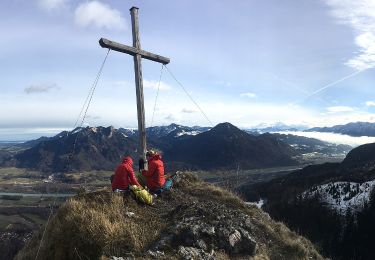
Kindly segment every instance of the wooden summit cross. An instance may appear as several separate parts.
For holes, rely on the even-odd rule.
[[[143,86],[142,72],[141,63],[141,58],[143,58],[158,62],[164,64],[164,65],[169,63],[170,59],[165,57],[148,52],[141,49],[139,33],[138,10],[137,6],[130,9],[131,16],[132,28],[133,43],[133,47],[125,45],[102,38],[98,41],[101,47],[132,55],[134,59],[135,80],[136,86],[137,110],[138,120],[138,128],[140,140],[140,155],[146,162],[146,142],[145,119],[144,103]]]

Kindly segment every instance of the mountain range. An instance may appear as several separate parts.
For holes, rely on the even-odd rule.
[[[269,132],[270,133],[274,132],[287,131],[301,131],[306,130],[309,128],[307,126],[303,125],[288,125],[281,122],[277,122],[273,124],[260,124],[251,128],[247,129],[248,131],[252,132],[265,133]]]
[[[323,132],[343,134],[355,137],[366,136],[375,136],[375,123],[367,122],[353,122],[341,125],[336,125],[329,127],[316,127],[310,128],[304,125],[288,125],[280,122],[272,124],[261,124],[251,128],[245,130],[251,134],[262,133],[270,133],[290,131],[294,131],[317,132]]]
[[[356,137],[363,136],[375,136],[375,123],[365,122],[354,122],[343,125],[337,125],[330,127],[317,127],[311,128],[304,131],[315,132],[329,132],[343,134]]]
[[[233,169],[239,167],[246,169],[301,164],[300,156],[306,153],[319,152],[326,156],[346,154],[352,147],[335,145],[314,139],[289,135],[273,134],[260,134],[252,135],[228,123],[222,123],[213,128],[196,126],[190,127],[173,124],[166,126],[154,126],[146,129],[148,146],[163,151],[164,160],[168,170],[191,169]],[[84,171],[93,170],[112,170],[125,153],[137,159],[138,139],[138,131],[133,129],[106,127],[93,127],[77,128],[72,131],[64,131],[52,137],[42,137],[38,139],[0,149],[0,165],[34,169],[46,172]]]
[[[236,167],[238,164],[245,168],[266,167],[280,165],[288,165],[296,163],[292,158],[293,150],[290,146],[268,135],[252,136],[228,123],[223,123],[200,134],[201,128],[190,128],[174,125],[165,128],[155,127],[148,130],[148,145],[163,150],[166,164],[174,168],[199,168],[207,169]],[[70,132],[63,132],[49,139],[41,138],[32,142],[33,146],[14,155],[16,167],[29,168],[49,172],[81,171],[92,170],[112,170],[125,153],[137,159],[138,132],[124,129],[116,129],[112,127],[89,127],[85,128],[78,128]]]

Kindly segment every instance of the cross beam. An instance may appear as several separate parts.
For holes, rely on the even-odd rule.
[[[141,57],[150,60],[161,63],[165,65],[171,62],[169,58],[165,57],[155,54],[129,46],[119,43],[103,38],[102,37],[99,41],[100,46],[104,48],[108,48],[116,51],[125,53],[133,56],[136,55],[141,55]]]
[[[144,102],[142,73],[141,60],[143,58],[147,59],[164,64],[165,65],[169,63],[170,59],[165,57],[142,50],[141,47],[139,34],[138,7],[133,7],[130,9],[132,26],[133,46],[129,46],[115,42],[102,38],[98,41],[101,47],[106,48],[131,55],[134,57],[135,80],[136,86],[137,107],[138,123],[138,128],[140,140],[140,150],[139,148],[140,157],[146,161],[146,142],[145,119]]]

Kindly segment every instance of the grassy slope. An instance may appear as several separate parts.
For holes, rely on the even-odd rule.
[[[48,225],[39,254],[38,259],[105,259],[109,256],[134,256],[138,258],[147,258],[145,253],[165,234],[172,234],[177,223],[190,216],[197,217],[208,223],[224,212],[233,218],[242,215],[249,217],[251,222],[251,235],[257,243],[258,248],[254,257],[244,255],[236,257],[243,259],[323,259],[308,240],[290,231],[285,225],[273,221],[261,210],[255,207],[246,206],[240,198],[225,190],[198,180],[195,176],[186,174],[173,190],[158,198],[155,206],[140,205],[130,196],[121,196],[106,190],[76,196],[63,205]],[[40,232],[18,255],[15,259],[34,259],[42,236]],[[177,252],[178,247],[183,242],[176,240],[164,251],[166,259],[179,259]],[[235,257],[224,250],[215,250],[214,256],[218,259],[229,259]],[[127,212],[136,213],[131,217],[127,216]]]

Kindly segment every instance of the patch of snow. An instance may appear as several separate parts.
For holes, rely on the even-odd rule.
[[[341,214],[345,214],[348,209],[355,211],[361,211],[365,204],[369,202],[371,192],[373,189],[375,184],[375,180],[362,183],[350,182],[333,182],[318,186],[315,186],[306,191],[302,193],[302,198],[311,198],[316,195],[320,195],[322,202],[327,204],[327,205]]]
[[[172,124],[168,126],[165,128],[165,129],[167,133],[171,133],[173,131],[177,129],[177,127],[181,127],[178,125]]]
[[[122,128],[125,130],[133,134],[135,133],[137,129],[135,128]]]
[[[245,202],[246,205],[254,205],[259,208],[261,209],[265,202],[261,197],[260,200],[257,202]]]
[[[92,127],[91,130],[95,133],[97,133],[97,127]]]
[[[181,137],[179,136],[189,135],[194,136],[201,133],[200,131],[188,131],[182,130],[181,132],[177,133],[175,137]]]
[[[49,175],[48,178],[44,179],[43,180],[44,183],[52,183],[54,180],[54,175]]]
[[[71,130],[71,134],[74,134],[79,132],[83,130],[83,128],[82,127],[79,127],[75,128],[72,132]]]
[[[59,138],[60,139],[68,135],[70,133],[68,131],[64,131],[60,133],[54,137],[52,138]]]

